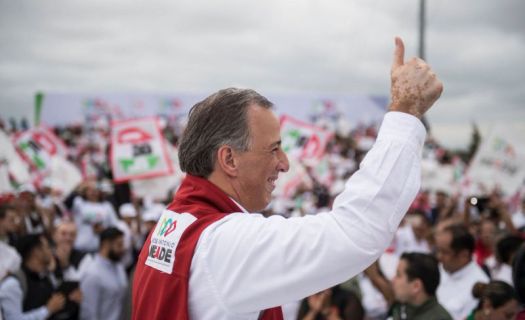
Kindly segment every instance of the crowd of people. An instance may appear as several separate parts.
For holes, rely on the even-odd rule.
[[[0,210],[0,319],[126,319],[130,317],[131,300],[130,293],[135,263],[149,232],[154,228],[165,207],[171,201],[171,194],[164,199],[137,198],[128,183],[113,184],[108,158],[109,125],[82,125],[54,128],[55,133],[68,146],[68,158],[82,170],[84,180],[72,194],[58,196],[45,181],[37,186],[26,184],[18,186],[16,194],[3,195]],[[485,195],[462,196],[449,190],[421,190],[397,231],[391,245],[381,258],[356,277],[344,283],[283,307],[286,315],[298,319],[513,319],[522,308],[524,293],[518,283],[525,270],[517,268],[517,257],[524,255],[525,199],[515,213],[509,210],[509,204],[497,190]],[[345,182],[357,169],[367,150],[367,141],[373,141],[377,133],[373,126],[360,126],[344,136],[338,134],[326,149],[331,179],[322,180],[312,170],[308,170],[312,183],[299,186],[292,196],[276,198],[263,213],[268,216],[278,214],[288,218],[316,214],[329,208]],[[425,149],[441,162],[449,161],[451,154],[429,139]],[[166,121],[163,131],[169,142],[176,146],[181,129],[176,122]],[[2,129],[10,136],[28,127],[2,124]]]

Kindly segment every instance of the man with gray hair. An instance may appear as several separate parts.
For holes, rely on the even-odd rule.
[[[420,155],[425,136],[425,130],[420,119],[441,94],[442,84],[424,61],[414,58],[404,63],[404,43],[397,37],[391,74],[392,82],[390,111],[386,114],[376,142],[363,161],[360,170],[349,179],[344,190],[335,200],[332,211],[302,218],[264,217],[258,213],[268,205],[278,176],[289,169],[288,159],[281,148],[280,127],[279,121],[272,111],[272,103],[253,90],[232,88],[219,91],[194,106],[180,144],[179,153],[181,168],[187,174],[173,201],[164,212],[145,244],[138,261],[133,286],[133,319],[284,319],[280,305],[303,298],[347,280],[374,262],[389,244],[398,225],[419,189],[420,181]]]

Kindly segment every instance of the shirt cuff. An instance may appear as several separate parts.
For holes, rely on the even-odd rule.
[[[378,134],[377,140],[388,139],[393,139],[411,142],[417,150],[421,150],[425,141],[426,134],[426,130],[421,121],[416,117],[407,113],[394,111],[390,111],[385,114],[381,127]]]
[[[46,306],[43,306],[39,308],[37,312],[38,312],[39,318],[44,319],[48,319],[46,318],[50,315],[49,311]]]

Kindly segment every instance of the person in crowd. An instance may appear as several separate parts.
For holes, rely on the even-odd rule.
[[[353,174],[342,193],[335,200],[331,212],[297,219],[286,219],[276,215],[266,218],[259,214],[246,214],[263,210],[269,203],[279,174],[289,170],[289,162],[281,146],[279,120],[271,110],[272,103],[253,90],[232,88],[221,90],[195,105],[190,113],[189,120],[179,147],[179,159],[182,171],[187,173],[171,205],[164,212],[142,251],[136,268],[133,286],[133,319],[185,318],[202,319],[222,319],[241,318],[282,319],[281,304],[299,299],[333,286],[357,274],[378,258],[390,243],[396,229],[416,194],[420,184],[420,159],[425,131],[420,119],[441,94],[442,84],[424,61],[415,58],[404,63],[404,43],[397,37],[394,62],[392,68],[392,100],[390,112],[386,114],[376,142],[361,164],[360,170]]]
[[[453,212],[454,207],[451,203],[452,201],[449,196],[448,193],[442,190],[438,190],[435,194],[435,205],[431,208],[430,217],[430,221],[432,225],[435,225],[442,220],[449,218]]]
[[[436,298],[436,291],[440,281],[440,274],[438,266],[438,262],[434,256],[422,253],[406,253],[402,253],[397,269],[396,274],[392,281],[392,286],[396,302],[391,308],[390,313],[394,320],[408,319],[413,320],[452,320],[451,315],[441,306]]]
[[[485,269],[489,269],[495,266],[495,259],[494,254],[495,250],[496,238],[498,234],[498,229],[494,222],[494,220],[485,218],[480,221],[479,230],[479,234],[475,242],[475,247],[473,255],[475,260],[479,265]]]
[[[12,217],[10,217],[10,213],[14,215],[14,211],[12,207],[3,203],[0,207],[0,277],[0,281],[6,276],[10,273],[14,273],[19,269],[21,262],[21,258],[16,249],[9,244],[9,240],[8,236],[10,231],[14,230],[14,224],[12,221]]]
[[[509,284],[502,281],[495,280],[488,283],[476,283],[472,290],[472,295],[479,300],[478,305],[469,315],[466,319],[469,320],[483,320],[487,319],[502,320],[514,320],[519,310],[518,298],[515,289]]]
[[[42,234],[31,234],[22,237],[18,242],[17,248],[22,258],[22,266],[20,270],[5,278],[0,285],[0,306],[5,320],[44,319],[61,314],[68,299],[78,303],[81,299],[81,293],[77,288],[67,292],[57,291],[54,279],[49,271],[49,267],[52,259],[52,252],[47,240]]]
[[[83,294],[83,298],[81,306],[81,320],[119,320],[122,314],[124,301],[128,285],[127,276],[124,267],[120,261],[125,253],[123,232],[114,227],[110,227],[100,232],[100,248],[92,263],[89,264],[85,273],[81,279],[80,287]]]
[[[41,209],[36,205],[36,190],[32,184],[25,184],[20,188],[14,204],[15,204],[16,209],[22,220],[22,226],[21,234],[37,234],[46,232],[49,226],[48,221],[44,221]]]
[[[120,206],[119,210],[119,214],[121,219],[117,221],[116,227],[120,229],[124,234],[124,240],[125,254],[122,260],[122,262],[128,273],[135,264],[136,256],[136,252],[141,249],[136,245],[140,244],[140,236],[138,232],[136,221],[137,217],[137,212],[135,207],[130,203],[125,203]]]
[[[524,232],[525,230],[525,198],[523,198],[521,202],[521,206],[520,206],[519,210],[512,215],[512,220],[514,227],[520,231],[520,232]]]
[[[71,221],[63,220],[56,225],[53,235],[54,251],[54,274],[58,280],[71,281],[80,281],[83,271],[92,260],[92,256],[74,248],[74,244],[77,236],[77,228],[75,223]]]
[[[399,228],[396,233],[395,242],[395,250],[396,254],[400,255],[405,252],[414,252],[431,253],[431,245],[430,241],[431,235],[431,223],[427,216],[422,212],[416,210],[415,212],[405,217],[405,225]]]
[[[99,191],[95,182],[88,182],[85,185],[82,195],[75,198],[73,202],[73,216],[78,232],[74,247],[78,250],[89,253],[94,253],[98,250],[99,244],[99,235],[101,231],[108,227],[115,225],[117,220],[116,214],[111,204],[102,200],[100,191]]]
[[[330,288],[303,299],[300,305],[297,320],[361,320],[365,318],[364,310],[359,299],[354,293],[345,290],[338,286]]]
[[[36,199],[36,204],[42,214],[42,217],[45,217],[44,222],[46,229],[52,233],[54,231],[52,229],[56,219],[64,218],[67,214],[65,207],[60,200],[58,196],[59,191],[53,189],[52,182],[48,179],[44,179],[39,186],[37,190]]]
[[[512,267],[516,253],[521,246],[524,242],[524,239],[519,236],[509,234],[499,239],[499,240],[496,244],[496,263],[494,267],[490,269],[491,279],[504,281],[512,285]]]
[[[158,203],[154,203],[147,208],[142,216],[143,228],[142,227],[144,239],[146,238],[155,227],[161,216],[163,211],[164,211],[165,207],[164,205]]]
[[[438,231],[435,236],[436,254],[440,264],[440,284],[437,291],[437,297],[439,301],[451,315],[455,319],[464,319],[476,305],[478,303],[470,293],[475,283],[480,282],[488,282],[489,279],[485,272],[479,267],[472,257],[475,244],[474,238],[467,228],[463,225],[457,224],[452,224]]]
[[[472,211],[474,212],[474,216],[477,220],[484,219],[492,220],[495,226],[503,225],[506,230],[511,233],[516,233],[517,231],[512,221],[512,218],[509,213],[506,205],[502,198],[503,197],[495,190],[485,197],[468,197],[465,199],[464,212],[463,216],[465,225],[469,225],[472,218]]]
[[[0,241],[4,243],[9,245],[14,246],[19,236],[19,232],[21,228],[21,220],[15,207],[7,203],[0,205]]]
[[[516,320],[525,320],[525,244],[522,244],[515,254],[512,269],[512,283],[517,293],[519,301],[523,309],[517,314]]]
[[[385,319],[388,314],[389,308],[393,303],[395,298],[393,290],[389,279],[393,277],[395,273],[391,271],[392,265],[396,268],[399,260],[398,256],[394,254],[389,254],[385,253],[375,262],[365,269],[363,273],[359,275],[358,280],[359,289],[361,294],[361,301],[365,310],[367,320],[380,320]]]

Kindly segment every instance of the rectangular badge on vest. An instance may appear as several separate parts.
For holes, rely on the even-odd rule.
[[[179,214],[169,210],[164,210],[164,211],[152,234],[148,254],[145,264],[160,271],[170,274],[172,274],[175,257],[175,252],[183,232],[195,221],[198,220],[194,216],[188,213]]]

